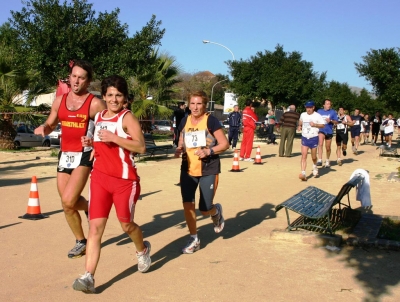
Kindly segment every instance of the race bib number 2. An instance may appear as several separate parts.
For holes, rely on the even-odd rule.
[[[191,148],[204,147],[206,146],[206,137],[205,130],[199,130],[201,131],[186,132],[185,135],[185,144],[187,148]]]
[[[81,161],[82,156],[82,152],[62,152],[59,163],[59,167],[71,169],[77,168],[79,165]]]

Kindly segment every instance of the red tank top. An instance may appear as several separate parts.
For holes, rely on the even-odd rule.
[[[66,103],[66,99],[68,94],[64,94],[62,98],[60,106],[58,112],[58,118],[61,123],[62,136],[61,143],[61,151],[66,152],[77,152],[90,151],[91,148],[82,148],[81,137],[86,136],[93,137],[94,126],[93,122],[90,118],[90,108],[91,102],[94,96],[93,94],[89,94],[86,100],[78,110],[72,111],[67,108]]]
[[[104,116],[108,110],[106,109],[101,112],[96,114],[95,121],[94,147],[95,153],[94,158],[93,169],[97,169],[101,172],[111,176],[119,178],[139,181],[139,177],[137,174],[136,166],[134,160],[134,154],[130,151],[125,149],[114,143],[103,143],[98,138],[98,131],[101,129],[106,129],[116,134],[121,137],[131,140],[132,138],[123,130],[122,123],[125,114],[130,111],[126,109],[123,110],[117,114],[110,118],[105,118]]]

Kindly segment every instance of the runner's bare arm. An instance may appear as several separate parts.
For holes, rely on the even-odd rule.
[[[90,118],[93,119],[97,113],[102,111],[102,110],[106,109],[106,103],[102,100],[96,97],[95,96],[92,100],[90,108]]]
[[[44,136],[47,135],[53,131],[57,125],[59,121],[58,116],[58,111],[61,103],[62,97],[62,95],[61,95],[57,97],[56,98],[52,105],[50,113],[47,119],[44,124],[41,125],[34,130],[35,135],[40,135]]]
[[[215,137],[218,142],[218,144],[212,148],[215,154],[219,154],[222,153],[229,148],[229,143],[222,129],[219,129],[215,131],[214,134]]]
[[[124,131],[131,136],[132,140],[129,140],[121,137],[106,130],[100,130],[105,132],[106,136],[101,135],[101,140],[105,142],[113,142],[123,148],[136,153],[143,154],[146,150],[144,138],[141,129],[138,119],[130,112],[129,112],[124,115],[122,124]]]

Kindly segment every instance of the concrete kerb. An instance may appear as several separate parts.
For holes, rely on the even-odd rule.
[[[310,244],[316,246],[333,246],[337,247],[341,246],[342,240],[342,236],[335,234],[334,235],[315,233],[315,232],[303,230],[289,231],[286,229],[273,229],[270,234],[270,240],[279,240],[289,242],[299,243],[306,244]]]
[[[342,235],[334,234],[335,235],[324,234],[303,230],[288,231],[287,229],[273,229],[270,234],[270,239],[303,244],[309,244],[320,247],[325,246],[331,246],[340,247],[344,241],[344,243],[349,246],[369,248],[374,247],[380,249],[400,251],[400,242],[398,241],[377,238],[383,219],[387,217],[396,220],[400,220],[399,216],[376,215],[372,214],[363,214],[360,220],[354,229],[353,232],[344,238]]]

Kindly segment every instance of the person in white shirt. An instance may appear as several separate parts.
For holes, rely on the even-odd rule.
[[[302,131],[301,154],[302,152],[301,165],[301,172],[298,177],[303,181],[307,181],[306,173],[307,159],[308,150],[311,149],[311,155],[313,163],[313,174],[315,177],[318,176],[317,160],[317,149],[319,141],[318,132],[319,134],[319,129],[324,128],[325,124],[325,121],[319,113],[315,112],[315,101],[310,100],[305,103],[306,111],[301,114],[299,122],[298,130]]]
[[[395,127],[396,122],[393,118],[393,116],[392,114],[388,114],[388,118],[381,124],[384,126],[384,133],[386,144],[389,148],[391,147],[393,134],[394,130],[394,125]]]

